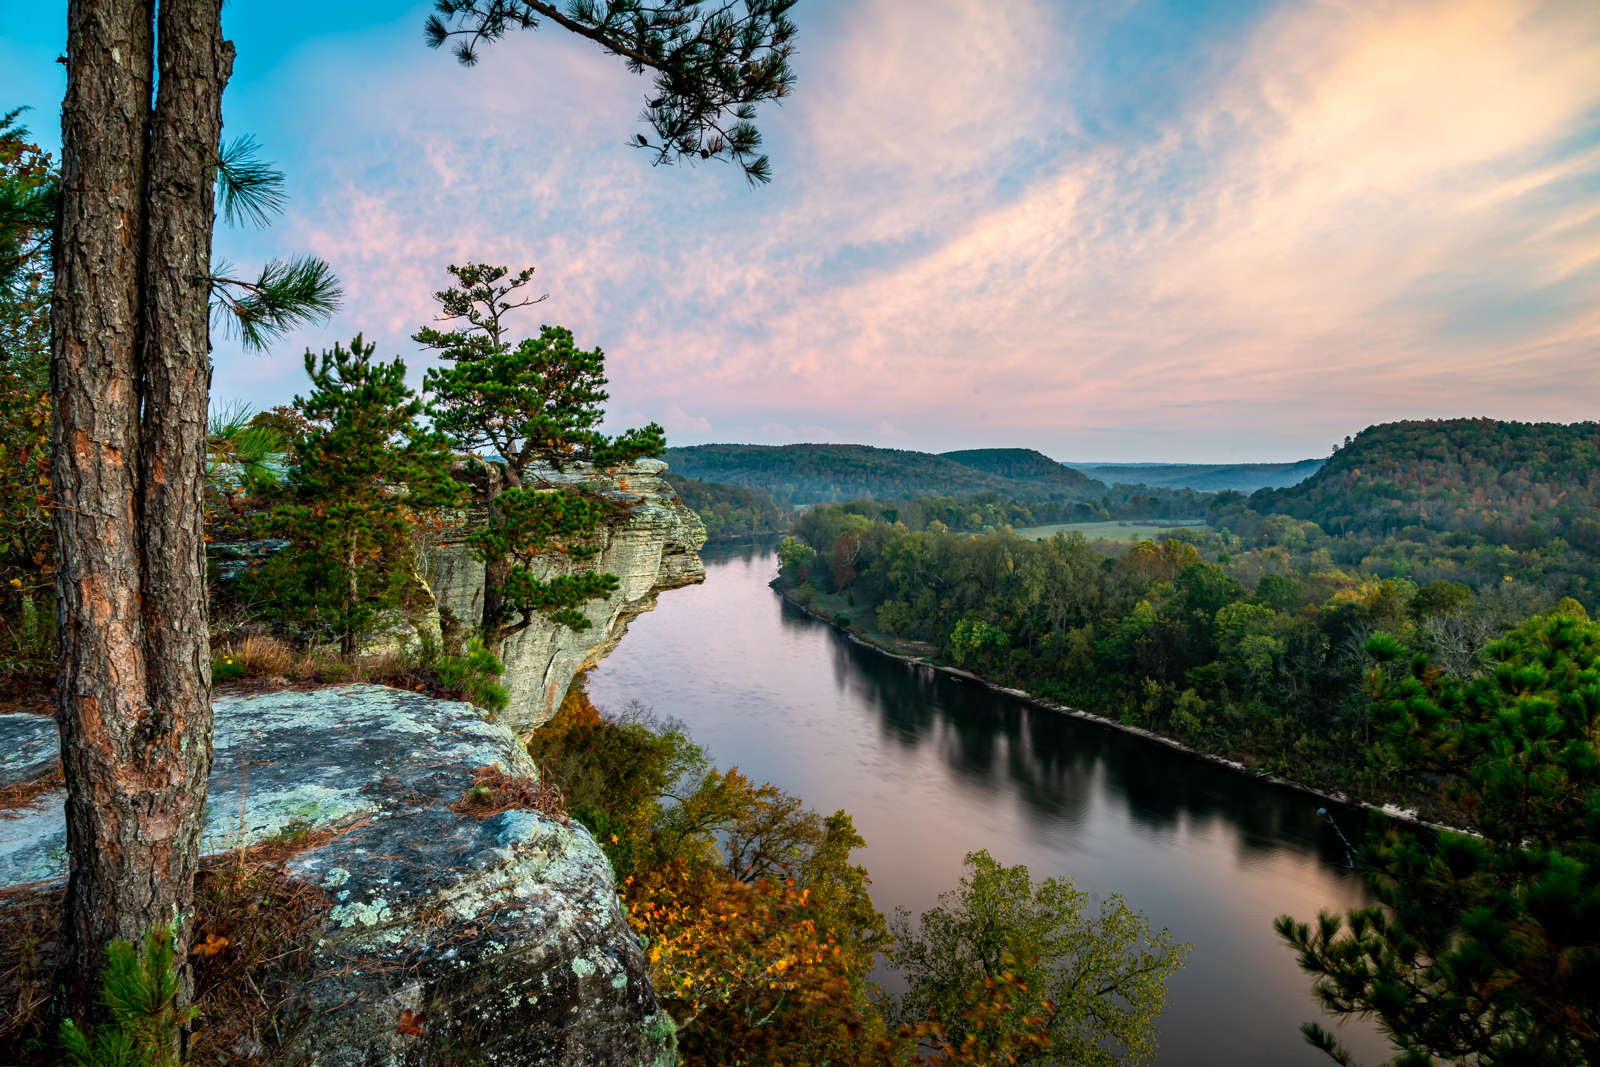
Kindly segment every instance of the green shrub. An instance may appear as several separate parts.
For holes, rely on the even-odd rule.
[[[214,683],[223,683],[244,677],[247,673],[247,668],[242,659],[237,659],[232,656],[226,656],[212,661],[212,679]]]
[[[464,655],[439,657],[437,668],[439,680],[443,688],[459,693],[475,704],[496,712],[503,711],[509,704],[509,694],[505,687],[493,680],[505,672],[505,667],[494,653],[487,649],[480,638],[471,638]]]

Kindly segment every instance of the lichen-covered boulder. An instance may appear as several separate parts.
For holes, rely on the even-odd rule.
[[[673,1062],[671,1021],[658,1010],[637,939],[629,932],[605,856],[585,830],[530,811],[510,810],[481,821],[452,810],[480,767],[496,766],[514,777],[536,777],[536,770],[511,732],[474,707],[371,684],[218,699],[216,747],[205,833],[207,851],[220,852],[309,831],[341,828],[346,832],[291,859],[289,872],[323,888],[334,905],[315,953],[314,972],[295,1009],[304,1024],[274,1062],[325,1067],[398,1067],[402,1064],[448,1062],[518,1065],[653,1065]],[[28,836],[7,854],[0,846],[0,885],[64,876],[64,831],[58,794],[25,819],[0,824],[0,837]]]
[[[586,484],[624,508],[619,518],[603,524],[596,534],[602,552],[588,567],[618,576],[621,588],[609,600],[589,602],[583,609],[592,626],[579,632],[540,616],[526,629],[506,640],[503,651],[510,704],[501,719],[523,736],[552,717],[576,674],[593,666],[615,649],[633,619],[654,607],[659,592],[704,581],[705,571],[697,552],[707,539],[704,525],[660,476],[668,465],[660,460],[641,460],[632,465],[604,472],[579,464],[543,475],[556,484]],[[484,565],[471,557],[462,539],[482,517],[481,512],[448,534],[434,561],[431,586],[436,602],[466,622],[475,623],[481,618]],[[536,576],[544,579],[579,569],[562,556],[544,559]]]

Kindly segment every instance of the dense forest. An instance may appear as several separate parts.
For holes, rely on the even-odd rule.
[[[1570,424],[1502,422],[1486,419],[1396,422],[1368,428],[1340,449],[1316,475],[1293,487],[1256,492],[1248,506],[1259,514],[1283,514],[1316,522],[1331,533],[1359,532],[1384,535],[1414,527],[1437,533],[1464,532],[1483,536],[1498,545],[1561,537],[1600,546],[1596,492],[1600,490],[1600,424],[1592,422]]]
[[[749,488],[685,477],[668,471],[662,476],[673,488],[683,502],[697,513],[706,527],[708,538],[744,536],[787,529],[788,518],[775,504],[770,494],[761,488]]]
[[[1136,545],[1092,541],[1077,531],[1034,542],[1017,536],[1001,522],[952,524],[935,501],[863,501],[813,508],[783,544],[780,585],[877,641],[951,664],[1316,785],[1417,804],[1426,784],[1379,772],[1369,761],[1374,660],[1365,647],[1374,634],[1385,631],[1453,677],[1469,678],[1485,667],[1484,648],[1534,615],[1554,610],[1582,619],[1595,607],[1600,558],[1590,549],[1592,428],[1461,422],[1375,426],[1350,442],[1320,474],[1297,489],[1214,496],[1205,530],[1179,529]],[[1421,513],[1448,493],[1464,504],[1446,513],[1435,507],[1424,527]],[[1344,530],[1323,528],[1312,515],[1348,516]],[[1372,485],[1381,485],[1399,507],[1373,506]],[[992,510],[1023,520],[1026,509],[1011,501]],[[1417,521],[1396,529],[1392,516],[1413,508]]]

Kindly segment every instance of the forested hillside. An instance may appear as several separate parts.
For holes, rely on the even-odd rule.
[[[941,454],[945,457],[971,468],[1015,480],[1034,481],[1066,485],[1087,492],[1100,488],[1094,480],[1033,449],[1009,448],[993,448],[954,451]]]
[[[1070,508],[1082,503],[1090,513],[1105,510],[1108,517],[1192,518],[1204,512],[1206,499],[1190,491],[1124,486],[1111,489],[1030,449],[989,449],[943,455],[858,445],[804,444],[777,446],[719,444],[668,449],[664,456],[675,474],[696,479],[767,490],[779,507],[824,502],[844,502],[865,498],[888,501],[911,497],[959,497],[965,500],[982,493],[997,494],[997,498],[1029,505],[1050,502]]]
[[[1438,532],[1462,531],[1505,543],[1562,535],[1600,547],[1596,492],[1600,487],[1600,425],[1592,422],[1570,424],[1501,422],[1487,419],[1400,422],[1369,427],[1339,450],[1317,474],[1297,486],[1254,493],[1249,507],[1262,514],[1278,513],[1316,522],[1330,533],[1392,533],[1414,525]]]
[[[861,497],[891,497],[903,494],[1003,491],[1013,489],[1009,481],[934,454],[857,445],[831,444],[804,444],[777,446],[716,444],[669,449],[664,457],[675,472],[698,479],[765,488],[781,501],[787,496],[792,503]]]

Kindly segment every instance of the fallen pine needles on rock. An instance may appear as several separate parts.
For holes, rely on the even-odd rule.
[[[59,764],[49,772],[30,781],[17,783],[0,789],[0,818],[14,818],[12,810],[31,806],[43,795],[53,790],[66,787]]]
[[[570,824],[562,789],[547,781],[513,777],[497,766],[489,765],[475,770],[473,783],[449,809],[482,820],[508,810],[529,810],[538,812],[565,826]]]

